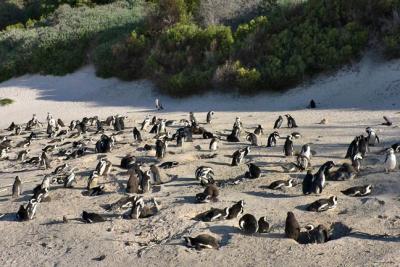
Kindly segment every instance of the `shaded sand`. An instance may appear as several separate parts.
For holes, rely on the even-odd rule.
[[[400,60],[382,64],[370,56],[350,70],[344,70],[331,77],[320,77],[313,84],[292,90],[282,95],[262,95],[250,98],[240,98],[224,95],[211,95],[181,100],[160,97],[166,111],[158,112],[153,109],[156,92],[150,93],[151,83],[146,81],[126,83],[111,79],[105,80],[94,77],[91,66],[65,77],[25,76],[0,84],[0,96],[15,99],[15,104],[0,108],[1,115],[0,126],[3,130],[11,121],[22,124],[28,121],[35,112],[43,122],[48,111],[67,122],[91,115],[98,115],[102,118],[119,113],[128,116],[124,133],[118,136],[116,148],[107,157],[115,165],[109,177],[99,179],[111,193],[96,197],[82,196],[89,172],[96,167],[98,155],[90,153],[82,158],[68,161],[77,169],[78,184],[72,189],[54,187],[50,192],[52,202],[39,204],[35,220],[25,222],[15,222],[15,211],[30,198],[32,188],[51,170],[41,170],[12,161],[21,148],[13,148],[10,154],[11,161],[0,161],[0,187],[5,190],[0,192],[0,213],[6,214],[0,219],[1,266],[124,266],[128,264],[142,266],[388,266],[397,266],[400,259],[400,170],[390,174],[383,174],[383,156],[379,152],[385,147],[400,140],[398,99],[400,94]],[[194,195],[204,190],[194,178],[194,170],[201,165],[213,166],[218,182],[242,176],[247,169],[245,165],[230,167],[230,155],[237,149],[245,146],[246,142],[236,144],[221,142],[217,159],[198,159],[198,155],[207,154],[208,141],[196,136],[193,143],[186,143],[183,149],[172,144],[164,161],[177,160],[182,164],[165,172],[179,178],[144,196],[146,200],[156,196],[163,206],[159,214],[151,218],[129,221],[117,217],[108,222],[91,225],[78,222],[62,223],[62,217],[75,218],[80,216],[83,210],[105,213],[99,205],[115,202],[121,196],[128,177],[118,166],[122,156],[130,152],[147,163],[156,162],[153,152],[138,152],[130,131],[148,114],[168,119],[188,119],[188,111],[194,111],[199,121],[204,123],[206,112],[211,109],[217,111],[212,125],[202,125],[211,132],[229,133],[236,116],[241,116],[246,131],[253,131],[257,124],[263,125],[265,133],[261,140],[263,146],[254,148],[247,159],[262,167],[262,178],[221,189],[220,202],[208,204],[193,204]],[[300,127],[296,129],[304,136],[294,141],[296,150],[308,142],[317,153],[312,164],[317,168],[328,159],[343,164],[347,146],[355,136],[364,133],[365,127],[372,126],[377,130],[383,143],[372,148],[364,162],[361,176],[355,180],[343,182],[329,182],[321,197],[338,196],[338,208],[324,213],[309,213],[303,207],[321,196],[302,196],[301,186],[281,191],[272,191],[264,188],[273,181],[302,175],[282,173],[280,165],[295,159],[282,157],[283,139],[278,141],[278,147],[270,149],[264,147],[277,115],[291,112]],[[339,221],[353,228],[353,234],[321,245],[301,245],[283,237],[286,211],[293,211],[302,226],[308,223],[329,225]],[[212,207],[224,208],[241,199],[245,201],[245,213],[252,213],[257,217],[266,216],[274,229],[268,235],[244,236],[238,229],[238,219],[209,223],[192,221],[195,215]],[[219,238],[222,246],[219,251],[209,250],[200,252],[186,248],[182,241],[182,236],[209,233]],[[352,198],[343,195],[339,192],[351,186],[369,184],[376,186],[373,195],[362,198]],[[9,186],[16,175],[29,182],[23,185],[24,192],[20,199],[11,200]],[[32,142],[30,156],[37,156],[49,140],[43,139]],[[393,119],[395,127],[381,126],[383,114]],[[312,97],[321,108],[314,110],[304,109]],[[142,133],[146,140],[142,143],[154,144],[153,134]],[[62,163],[52,152],[52,169]],[[29,134],[24,132],[22,136],[10,136],[16,144]],[[292,129],[283,128],[278,131],[284,136],[291,133]],[[92,259],[102,255],[107,256],[101,262]],[[85,139],[100,137],[90,132]],[[324,118],[329,122],[325,125],[317,124]],[[0,136],[11,133],[1,130]],[[194,149],[198,144],[202,151]],[[176,128],[168,128],[172,133]],[[106,133],[114,132],[107,128]]]

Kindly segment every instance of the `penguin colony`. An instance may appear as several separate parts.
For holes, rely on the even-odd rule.
[[[209,111],[204,122],[200,122],[192,111],[189,115],[189,119],[177,121],[148,116],[139,124],[133,125],[131,143],[138,147],[139,151],[146,151],[155,159],[152,164],[148,164],[131,154],[121,156],[121,162],[111,162],[107,157],[118,145],[118,135],[127,131],[125,124],[128,117],[117,115],[108,117],[103,120],[96,116],[71,121],[69,127],[60,119],[55,119],[51,113],[47,114],[46,122],[40,122],[35,114],[26,124],[16,124],[12,122],[6,130],[7,134],[0,139],[0,160],[13,161],[25,167],[44,169],[47,173],[41,182],[32,188],[24,188],[24,177],[16,176],[11,189],[11,195],[14,200],[22,196],[25,190],[32,189],[32,193],[25,205],[21,205],[15,214],[18,221],[34,220],[36,213],[40,211],[40,207],[50,201],[52,193],[57,187],[72,188],[86,179],[86,185],[82,190],[82,197],[91,197],[114,192],[108,191],[106,183],[117,169],[125,170],[127,179],[122,189],[127,193],[114,203],[105,203],[100,206],[105,210],[103,214],[83,210],[79,219],[82,223],[100,223],[110,220],[108,215],[120,215],[119,219],[134,220],[156,216],[163,208],[158,201],[150,196],[155,188],[180,177],[166,174],[164,170],[176,168],[181,163],[177,161],[165,161],[169,146],[175,144],[179,148],[194,144],[195,139],[209,139],[210,143],[206,150],[210,152],[218,152],[219,147],[227,143],[247,143],[232,153],[229,169],[247,165],[248,171],[244,172],[242,178],[231,183],[225,183],[218,180],[218,174],[211,166],[199,165],[194,172],[193,181],[198,180],[199,189],[193,198],[193,203],[209,203],[219,205],[224,186],[237,184],[247,180],[262,179],[263,172],[257,162],[253,162],[250,157],[253,147],[270,147],[282,146],[282,156],[289,160],[281,166],[284,173],[297,172],[299,177],[274,181],[267,186],[266,190],[279,190],[283,192],[289,188],[300,186],[299,194],[320,196],[318,200],[306,203],[306,211],[315,212],[328,212],[338,206],[342,197],[363,197],[373,193],[374,186],[370,184],[363,184],[361,178],[357,186],[348,187],[341,191],[343,196],[333,196],[328,193],[327,181],[348,181],[360,176],[363,160],[370,152],[370,147],[379,146],[381,141],[375,129],[367,127],[364,134],[356,136],[351,142],[344,157],[347,161],[340,165],[328,159],[322,166],[313,166],[311,161],[314,156],[318,157],[309,144],[304,144],[299,152],[295,150],[302,135],[295,131],[283,138],[278,131],[283,127],[284,117],[287,121],[287,128],[301,128],[290,114],[279,116],[273,125],[273,132],[264,134],[265,130],[262,125],[257,125],[252,132],[245,131],[244,124],[238,116],[235,120],[231,132],[225,135],[209,131],[209,125],[213,123],[214,111]],[[193,219],[208,222],[234,220],[238,228],[246,234],[251,235],[265,234],[272,230],[267,214],[244,214],[246,203],[242,200],[238,200],[234,203],[222,207],[214,207],[196,215]],[[285,223],[285,236],[300,243],[323,243],[330,240],[331,228],[323,225],[301,227],[293,211],[287,211]],[[206,233],[195,236],[182,236],[187,246],[198,250],[205,249],[220,249],[219,239]],[[77,170],[70,163],[71,159],[83,158],[93,154],[98,155],[98,162],[86,177],[78,177]],[[395,171],[397,167],[396,154],[400,152],[400,146],[397,142],[385,150],[384,171],[389,172]],[[30,150],[31,143],[46,139],[47,145],[39,152]],[[16,144],[12,141],[17,136],[24,136],[23,140]],[[157,110],[165,109],[157,98],[156,103]],[[387,117],[382,125],[391,126],[392,122]],[[216,154],[211,154],[202,158],[213,158]],[[312,100],[310,108],[315,108],[315,104]],[[69,222],[65,215],[62,222]],[[296,161],[289,162],[294,156]]]

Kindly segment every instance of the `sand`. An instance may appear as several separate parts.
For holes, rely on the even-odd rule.
[[[390,266],[398,266],[400,258],[400,193],[399,170],[389,174],[383,172],[384,155],[379,152],[399,140],[399,127],[400,61],[384,62],[369,54],[360,63],[342,70],[334,75],[318,77],[310,83],[281,94],[264,94],[251,97],[212,94],[178,100],[159,95],[149,81],[123,82],[113,79],[106,80],[95,77],[93,68],[89,66],[75,73],[62,77],[31,75],[16,78],[0,84],[0,98],[7,97],[15,100],[14,104],[0,108],[0,128],[4,129],[13,121],[21,124],[27,122],[34,113],[44,122],[48,111],[67,122],[87,116],[97,115],[102,118],[116,114],[127,115],[126,130],[118,136],[116,148],[106,156],[115,165],[109,177],[99,179],[110,193],[95,197],[82,196],[89,173],[95,168],[99,155],[91,153],[81,158],[68,161],[77,169],[78,184],[72,189],[53,187],[50,192],[51,202],[41,203],[33,221],[17,222],[14,215],[19,206],[29,200],[32,188],[61,162],[52,152],[52,170],[46,170],[24,165],[13,160],[22,148],[12,148],[9,159],[0,162],[0,213],[6,214],[0,220],[0,247],[0,266],[124,266],[131,264],[142,266]],[[62,224],[62,217],[79,218],[83,210],[106,213],[99,205],[114,202],[122,196],[128,175],[118,166],[122,156],[131,153],[148,163],[155,162],[154,153],[137,151],[138,144],[134,143],[131,132],[148,114],[174,120],[187,119],[189,111],[194,111],[199,122],[204,122],[207,110],[215,110],[215,119],[211,125],[201,125],[210,131],[228,134],[236,117],[240,115],[246,131],[253,131],[258,124],[263,125],[265,134],[261,137],[262,146],[254,147],[246,160],[254,162],[262,168],[262,178],[221,188],[220,202],[195,205],[194,196],[203,190],[194,176],[195,169],[201,165],[213,166],[218,182],[243,176],[247,168],[245,164],[235,167],[229,166],[231,153],[249,143],[244,141],[234,144],[222,141],[216,159],[199,159],[198,155],[207,154],[208,141],[196,135],[193,143],[186,143],[182,149],[172,144],[164,161],[177,160],[180,165],[165,172],[179,178],[144,195],[146,201],[154,197],[161,202],[162,208],[159,214],[148,219],[128,220],[117,218],[98,224],[84,224],[74,220]],[[297,120],[302,138],[294,140],[297,151],[308,142],[317,153],[312,162],[316,169],[324,162],[332,160],[337,164],[343,163],[347,147],[354,137],[364,133],[367,126],[375,127],[383,143],[371,149],[363,163],[360,178],[343,182],[329,182],[321,196],[302,196],[300,185],[280,192],[264,188],[274,180],[302,177],[302,173],[287,174],[282,172],[280,165],[295,159],[283,156],[282,147],[284,140],[279,140],[276,148],[265,148],[267,137],[277,116],[289,113]],[[293,211],[302,227],[308,223],[329,225],[335,222],[341,222],[354,229],[352,234],[324,244],[301,245],[292,240],[284,238],[284,224],[287,211]],[[193,221],[193,216],[212,207],[224,208],[239,200],[245,200],[245,213],[251,213],[257,217],[266,216],[272,227],[271,233],[251,236],[242,234],[238,227],[238,219],[209,223]],[[221,240],[221,249],[197,251],[184,247],[182,236],[209,233]],[[319,198],[338,195],[338,207],[326,213],[305,212],[304,206]],[[376,186],[373,195],[356,199],[339,193],[350,186],[369,184]],[[12,199],[9,185],[17,174],[26,182],[23,186],[24,192],[20,198]],[[42,139],[32,142],[30,156],[37,156],[49,140]],[[161,112],[154,110],[154,100],[158,96],[166,109]],[[383,115],[391,117],[395,125],[391,127],[381,125]],[[319,107],[313,111],[305,108],[312,97]],[[143,143],[154,144],[153,134],[143,133],[145,139]],[[24,132],[21,136],[11,136],[16,144],[29,134]],[[283,128],[278,131],[284,136],[291,133],[293,129]],[[90,132],[87,137],[98,141],[99,136]],[[104,260],[98,261],[92,259],[105,254]],[[317,124],[324,118],[328,121],[326,125]],[[0,136],[11,134],[1,129]],[[202,151],[194,149],[198,144]],[[114,130],[107,128],[109,135]],[[167,128],[172,132],[177,128]]]

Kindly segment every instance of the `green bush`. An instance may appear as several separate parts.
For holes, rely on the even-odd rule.
[[[4,106],[12,104],[14,101],[14,100],[7,98],[2,98],[4,99],[0,99],[0,106]]]
[[[116,4],[106,6],[73,8],[69,6],[62,6],[52,15],[44,20],[40,21],[41,26],[35,27],[28,29],[13,29],[0,34],[0,79],[2,80],[28,72],[61,75],[72,72],[88,62],[89,49],[92,49],[106,41],[110,42],[112,38],[121,38],[124,34],[127,35],[138,26],[142,18],[140,7],[127,8],[126,5]]]

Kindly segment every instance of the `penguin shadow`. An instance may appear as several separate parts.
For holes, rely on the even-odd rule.
[[[271,198],[292,198],[299,197],[299,195],[292,195],[284,194],[284,191],[275,190],[277,191],[277,193],[267,192],[256,192],[252,191],[244,192],[246,194],[258,197]],[[260,186],[260,188],[265,189],[272,190],[265,186]],[[283,193],[280,193],[281,192]]]
[[[174,180],[174,183],[166,184],[163,185],[166,187],[172,187],[193,186],[200,185],[198,181],[193,178],[183,177],[179,177],[179,178]],[[180,183],[183,182],[185,183]]]
[[[348,236],[354,238],[356,238],[366,240],[372,240],[388,242],[394,242],[399,243],[400,241],[400,235],[394,236],[389,235],[385,234],[383,235],[375,234],[371,234],[359,231],[355,231],[357,232],[352,232],[346,236]]]
[[[2,198],[1,197],[0,202],[5,202],[9,200],[9,198],[12,202],[13,200],[11,197],[10,199],[11,195],[7,195],[9,196],[4,196],[4,198]]]
[[[28,201],[32,198],[33,192],[31,189],[29,192],[24,192],[24,195],[22,197],[15,199],[11,199],[12,201],[17,202],[26,202]]]
[[[243,234],[240,230],[232,226],[220,225],[214,225],[207,228],[212,233],[221,236],[221,240],[220,243],[221,247],[227,245],[228,245],[234,234]]]
[[[310,205],[306,204],[303,204],[305,205],[299,205],[294,208],[301,211],[307,211],[307,207]]]
[[[178,200],[174,201],[174,204],[202,204],[200,203],[196,203],[196,199],[195,196],[182,196],[178,198],[176,199]]]
[[[260,167],[276,167],[281,165],[281,163],[279,162],[256,162],[255,164]],[[250,162],[254,162],[253,161],[252,157]]]
[[[205,162],[208,164],[212,164],[222,166],[231,166],[231,164],[229,163],[222,162],[210,161]]]
[[[1,214],[0,215],[0,221],[16,222],[18,221],[16,215],[16,213],[3,213]]]

